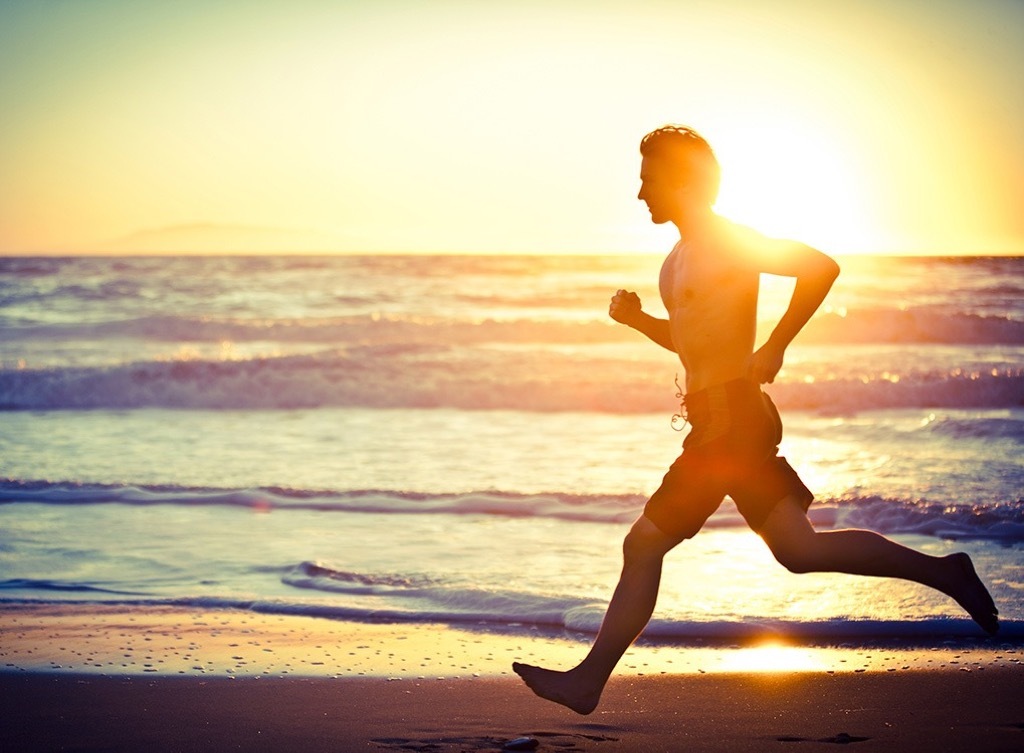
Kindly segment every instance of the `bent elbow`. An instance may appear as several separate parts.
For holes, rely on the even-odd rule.
[[[822,275],[830,284],[836,280],[840,273],[841,269],[839,264],[832,258],[828,256],[824,256],[822,262]]]

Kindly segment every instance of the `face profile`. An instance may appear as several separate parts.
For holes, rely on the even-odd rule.
[[[637,198],[646,204],[651,215],[651,220],[656,224],[663,224],[670,221],[678,214],[682,204],[681,195],[685,190],[685,185],[679,183],[663,161],[653,157],[643,157],[640,175],[641,185]]]

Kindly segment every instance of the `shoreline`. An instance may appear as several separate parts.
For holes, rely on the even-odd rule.
[[[0,608],[0,702],[5,710],[0,749],[24,751],[80,750],[267,751],[494,751],[524,735],[538,741],[537,750],[631,752],[696,750],[736,752],[791,749],[795,742],[856,743],[871,751],[1018,750],[1024,733],[1024,650],[1015,644],[984,646],[956,641],[928,648],[779,646],[693,647],[641,644],[628,652],[595,713],[584,717],[534,696],[511,672],[512,660],[566,667],[585,651],[586,641],[524,629],[520,634],[498,634],[437,624],[339,622],[312,617],[209,610],[71,605],[6,605]]]
[[[510,665],[516,661],[557,668],[570,667],[583,656],[594,636],[525,626],[497,631],[487,625],[408,622],[362,622],[226,609],[85,604],[8,604],[0,606],[0,672],[68,673],[117,676],[288,677],[419,679],[515,678]],[[835,644],[783,642],[780,638],[742,643],[677,643],[641,638],[625,655],[615,675],[629,677],[700,674],[793,672],[844,673],[943,670],[980,671],[1024,667],[1024,643],[1017,639],[950,637],[925,644],[903,641],[845,641]]]
[[[0,672],[67,672],[120,676],[298,676],[340,678],[378,677],[405,678],[515,677],[510,666],[515,660],[557,668],[572,666],[586,651],[594,636],[523,625],[499,630],[486,624],[337,620],[305,615],[287,615],[231,609],[66,603],[66,604],[0,604]],[[966,638],[953,635],[924,643],[903,639],[836,642],[796,642],[765,638],[741,643],[697,641],[684,644],[642,637],[626,654],[615,674],[626,676],[785,671],[826,673],[944,669],[978,670],[1020,667],[1024,659],[1024,643],[1015,635],[1004,638]]]

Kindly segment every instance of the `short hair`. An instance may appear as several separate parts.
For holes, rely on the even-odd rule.
[[[714,204],[717,199],[720,180],[720,166],[714,153],[706,140],[690,127],[679,125],[666,125],[649,133],[640,141],[641,156],[664,160],[674,178],[681,184],[692,186],[709,206]]]

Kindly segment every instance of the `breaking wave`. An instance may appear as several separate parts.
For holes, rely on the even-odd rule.
[[[507,409],[531,411],[594,411],[618,413],[658,412],[673,408],[666,385],[671,378],[670,366],[624,363],[612,354],[502,350],[461,351],[408,343],[399,345],[367,345],[340,351],[238,360],[152,361],[110,366],[0,370],[0,410],[62,410],[162,408],[183,409],[288,409],[325,407]],[[805,374],[800,380],[780,381],[768,389],[779,406],[788,409],[840,412],[894,408],[1000,408],[1024,405],[1024,367],[1000,366],[940,371],[925,369],[894,375],[886,371],[864,371],[862,366],[838,364],[818,376]]]
[[[347,491],[268,488],[230,489],[168,485],[159,486],[8,480],[0,481],[0,504],[94,505],[101,504],[239,507],[260,513],[286,514],[290,511],[344,512],[349,513],[475,515],[524,518],[549,518],[571,521],[623,524],[631,522],[642,508],[645,499],[635,494],[610,495],[558,493],[532,494],[492,491],[461,493],[421,493],[379,490],[355,490]],[[1024,508],[1020,499],[976,505],[953,505],[916,499],[896,499],[867,495],[849,495],[818,500],[811,509],[812,521],[819,527],[862,527],[888,534],[915,534],[950,539],[987,539],[1010,543],[1024,541]],[[742,527],[746,524],[731,506],[724,506],[708,523],[714,527]],[[362,585],[357,579],[334,576],[333,584]]]
[[[162,342],[252,342],[354,344],[370,342],[463,345],[492,342],[567,343],[624,342],[636,336],[602,318],[596,318],[592,309],[575,312],[557,308],[553,300],[549,317],[533,312],[532,318],[461,318],[393,313],[298,319],[260,319],[162,314],[119,320],[24,324],[4,327],[4,336],[11,341],[105,340],[134,339]],[[840,313],[828,312],[816,315],[800,334],[800,342],[812,344],[899,344],[1024,345],[1024,322],[1004,314],[982,315],[976,313],[921,310],[866,309]],[[593,305],[600,312],[604,300]],[[516,300],[516,305],[523,308],[527,303]]]

